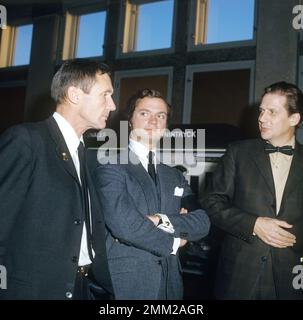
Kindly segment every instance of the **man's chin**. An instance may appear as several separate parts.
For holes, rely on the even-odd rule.
[[[102,120],[97,124],[97,128],[95,129],[101,130],[105,128],[107,123],[107,121],[103,120]]]
[[[261,130],[260,134],[261,138],[265,140],[269,140],[271,137],[271,135],[269,133],[263,132]]]

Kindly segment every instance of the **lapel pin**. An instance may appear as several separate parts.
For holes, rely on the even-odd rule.
[[[68,161],[68,157],[66,153],[64,151],[62,154],[62,158],[64,161]]]

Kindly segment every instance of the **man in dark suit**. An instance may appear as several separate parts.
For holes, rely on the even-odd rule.
[[[207,211],[213,224],[227,233],[222,244],[217,273],[215,296],[220,299],[303,299],[302,290],[295,290],[291,282],[295,276],[292,272],[294,266],[298,265],[303,254],[303,147],[295,139],[295,129],[302,120],[303,102],[302,92],[294,85],[283,82],[279,82],[267,87],[264,92],[260,106],[259,125],[261,139],[241,141],[230,145],[213,175],[209,186],[208,193],[204,200],[202,205]]]
[[[7,290],[0,290],[0,299],[96,299],[109,297],[112,290],[105,249],[104,221],[91,179],[87,169],[86,154],[82,144],[84,131],[91,128],[100,129],[105,127],[107,118],[115,106],[111,97],[113,90],[107,67],[97,61],[81,60],[73,60],[63,63],[53,79],[51,93],[56,103],[56,111],[53,116],[42,122],[21,124],[6,131],[0,139],[0,264],[7,268]]]
[[[108,231],[106,246],[107,245],[109,264],[116,299],[182,299],[183,290],[181,269],[177,251],[179,247],[185,245],[187,241],[198,240],[207,235],[209,228],[209,220],[205,212],[196,206],[189,213],[185,208],[181,208],[181,202],[185,203],[186,198],[194,199],[190,188],[181,172],[176,169],[157,162],[158,155],[156,148],[157,143],[162,136],[166,127],[170,107],[158,91],[145,89],[132,98],[129,105],[129,123],[131,127],[129,150],[121,153],[118,161],[113,157],[108,164],[98,166],[95,177],[98,191],[100,197]]]

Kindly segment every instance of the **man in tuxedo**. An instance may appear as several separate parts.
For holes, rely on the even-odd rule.
[[[295,85],[284,82],[278,82],[266,88],[262,97],[258,122],[261,139],[241,141],[230,145],[213,175],[207,194],[203,201],[202,205],[207,211],[213,224],[223,230],[226,234],[222,246],[217,271],[217,278],[215,292],[215,297],[221,299],[303,299],[302,290],[295,290],[292,283],[295,276],[292,272],[294,266],[298,265],[303,254],[303,147],[295,139],[295,130],[302,120],[303,100],[302,92]]]
[[[45,121],[18,125],[7,130],[0,139],[0,160],[1,166],[0,179],[0,264],[7,268],[7,290],[0,290],[0,299],[96,299],[109,298],[112,290],[105,249],[105,227],[99,201],[96,196],[91,177],[87,169],[86,152],[83,147],[83,133],[90,128],[101,129],[105,127],[109,113],[116,108],[112,98],[113,89],[107,66],[96,61],[84,60],[72,60],[63,63],[53,78],[51,90],[51,94],[56,103],[56,112]]]
[[[189,213],[185,208],[181,208],[181,203],[185,203],[186,198],[194,199],[190,188],[181,172],[176,169],[157,162],[158,157],[156,147],[157,143],[162,136],[166,127],[170,110],[170,106],[157,91],[146,89],[141,91],[131,99],[128,108],[129,123],[131,128],[129,150],[120,153],[120,159],[110,159],[109,163],[98,166],[95,174],[98,193],[100,197],[108,231],[106,242],[110,269],[116,299],[182,299],[183,289],[181,269],[177,250],[189,241],[198,240],[207,235],[209,228],[209,219],[203,210],[197,205]]]

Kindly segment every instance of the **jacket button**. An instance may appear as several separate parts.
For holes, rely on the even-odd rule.
[[[261,259],[262,262],[266,262],[267,261],[267,257],[266,256],[262,256]]]
[[[81,220],[80,219],[76,219],[75,221],[74,219],[74,224],[76,225],[80,225],[81,224]]]
[[[73,256],[72,259],[73,264],[74,263],[78,262],[78,257],[77,256]]]
[[[161,265],[161,260],[158,260],[158,265]]]
[[[69,292],[66,292],[65,296],[67,297],[65,298],[71,299],[73,295],[72,293],[68,291]]]

